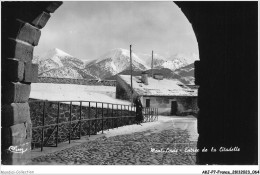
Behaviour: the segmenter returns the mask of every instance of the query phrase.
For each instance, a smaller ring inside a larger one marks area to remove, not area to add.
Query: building
[[[133,76],[132,81],[133,90],[133,94],[131,98],[131,75],[118,75],[117,78],[116,94],[116,98],[126,100],[132,101],[138,96],[139,96],[144,107],[158,108],[158,113],[161,115],[183,115],[192,114],[196,115],[198,111],[197,100],[197,89],[188,87],[179,81],[175,79],[164,79],[162,75],[156,74],[152,77],[148,77],[147,73],[143,72],[141,76]]]

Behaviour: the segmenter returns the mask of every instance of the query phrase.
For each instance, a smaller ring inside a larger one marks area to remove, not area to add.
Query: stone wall
[[[87,85],[108,86],[116,86],[116,81],[114,80],[100,80],[100,81],[96,79],[89,79],[91,80],[85,79],[78,79],[62,78],[45,77],[38,77],[38,83],[47,83],[64,84],[74,84],[83,85]]]
[[[105,104],[103,110],[103,128],[104,130],[121,126],[135,123],[135,117],[124,117],[127,116],[135,116],[135,111],[128,111],[126,106],[125,110],[117,110],[116,106],[112,111],[112,104],[109,109]],[[42,130],[41,128],[34,128],[43,125],[43,110],[44,102],[31,100],[29,103],[33,130],[32,131],[32,148],[37,148],[41,146]],[[58,102],[45,102],[45,112],[44,125],[56,124],[58,115]],[[81,128],[81,136],[94,135],[98,132],[102,130],[102,120],[91,120],[87,121],[82,121]],[[102,107],[94,107],[82,106],[82,119],[96,119],[94,118],[102,119]],[[70,122],[70,104],[60,103],[59,118],[59,123],[66,122]],[[69,135],[70,123],[65,123],[58,126],[58,143],[66,141],[69,139]],[[78,121],[74,121],[80,119],[80,105],[71,105],[71,122],[72,120],[71,128],[73,128],[77,125]],[[44,140],[46,141],[51,134],[55,126],[49,126],[44,129]],[[56,137],[57,131],[55,130],[47,145],[56,145]],[[75,131],[71,134],[71,138],[79,138],[79,124],[75,129]],[[118,119],[113,119],[110,117],[121,117]],[[120,105],[118,109],[121,109]]]

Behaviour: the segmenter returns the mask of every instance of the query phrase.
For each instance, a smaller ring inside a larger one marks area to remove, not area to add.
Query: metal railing
[[[152,108],[144,107],[142,113],[143,111],[144,121],[143,119],[144,124],[146,122],[150,122],[157,121],[158,119],[158,108]]]
[[[31,117],[33,121],[32,131],[38,130],[35,134],[38,132],[38,137],[41,132],[40,142],[38,138],[38,142],[32,142],[32,144],[41,142],[40,143],[41,152],[43,149],[43,147],[57,147],[59,142],[69,141],[69,144],[73,140],[81,138],[83,129],[87,130],[88,135],[96,134],[101,130],[103,134],[104,129],[109,129],[117,127],[135,123],[136,111],[134,106],[118,104],[106,103],[90,101],[51,101],[33,100],[29,102],[31,113]],[[61,122],[61,106],[64,108],[69,106],[69,110],[63,110],[67,117],[65,117],[66,121]],[[67,139],[59,139],[59,134],[65,134],[60,131],[61,126],[63,130],[67,131]],[[52,145],[48,145],[48,143],[52,137],[55,137],[52,142]],[[76,105],[79,111],[76,113],[74,108],[74,116],[73,113],[73,109]],[[83,127],[84,123],[88,123],[87,126]],[[38,117],[33,115],[38,112]],[[53,114],[53,110],[55,110],[56,114],[57,115]],[[49,121],[47,124],[46,122],[47,117]],[[51,110],[52,114],[48,114]],[[49,132],[45,133],[47,129]],[[37,108],[37,103],[39,103]],[[32,150],[34,147],[32,145]],[[84,136],[87,134],[83,134]],[[35,147],[39,147],[39,145]]]
[[[43,147],[57,147],[59,143],[67,141],[71,144],[71,140],[81,139],[82,136],[86,136],[95,135],[99,132],[103,132],[105,130],[116,128],[127,125],[135,124],[136,112],[135,106],[99,102],[91,101],[58,101],[36,100],[30,99],[29,103],[32,122],[33,126],[32,129],[32,149],[37,148],[41,148],[41,151],[43,151]],[[152,122],[158,120],[158,108],[143,108],[143,114],[144,118],[143,122]]]

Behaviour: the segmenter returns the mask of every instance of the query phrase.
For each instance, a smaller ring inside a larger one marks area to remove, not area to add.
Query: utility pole
[[[130,69],[131,77],[130,75],[131,79],[131,105],[133,102],[133,93],[132,80],[132,47],[130,44]]]
[[[153,49],[152,51],[152,55],[151,68],[151,75],[153,79]]]

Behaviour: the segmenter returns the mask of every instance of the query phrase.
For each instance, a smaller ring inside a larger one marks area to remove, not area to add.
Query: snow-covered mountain
[[[83,61],[74,57],[59,49],[55,48],[50,50],[43,56],[35,56],[33,60],[33,63],[37,63],[39,66],[38,75],[42,77],[48,77],[67,78],[79,79],[86,78],[96,78],[89,74],[86,70],[85,72],[84,67],[85,65]]]
[[[164,56],[157,53],[154,53],[153,56],[153,68],[157,69],[166,68],[167,68],[174,71],[175,70],[190,64],[194,63],[195,60],[198,60],[198,56],[195,54],[177,54],[169,56]],[[150,68],[151,66],[152,57],[151,54],[140,54],[139,52],[138,56],[145,61],[146,65],[147,64]]]
[[[104,54],[97,59],[90,62],[86,65],[85,69],[90,72],[97,77],[101,78],[102,79],[112,76],[124,70],[130,69],[130,51],[125,49],[117,48],[116,48]],[[132,53],[132,57],[133,67],[134,70],[139,70],[143,71],[149,69],[145,62],[134,53]]]
[[[120,48],[116,48],[104,54],[97,59],[89,62],[86,65],[86,70],[96,77],[103,79],[110,77],[130,68],[130,51],[125,49]],[[158,69],[167,68],[173,71],[180,68],[192,63],[196,60],[195,55],[190,55],[178,54],[167,57],[161,55],[157,53],[154,53],[153,58],[153,68]],[[132,53],[133,65],[133,69],[136,71],[142,71],[146,70],[151,69],[151,54]]]
[[[166,61],[166,57],[163,56],[159,54],[155,53],[153,55],[153,66],[154,68],[159,67]],[[152,57],[151,54],[146,54],[138,53],[140,54],[136,54],[143,60],[144,60],[145,64],[150,68],[151,68]]]
[[[102,55],[97,59],[84,62],[65,52],[56,48],[49,51],[43,56],[34,56],[33,62],[39,64],[39,76],[50,77],[68,78],[87,79],[105,79],[113,76],[121,72],[125,71],[130,70],[130,51],[125,49],[119,48],[113,49]],[[164,70],[164,68],[174,71],[186,66],[192,63],[197,59],[196,55],[188,55],[179,54],[173,55],[169,57],[163,56],[157,53],[154,53],[154,60],[153,69],[159,69]],[[133,70],[139,72],[151,69],[151,54],[132,53],[133,66]]]
[[[167,60],[173,61],[177,60],[187,65],[190,64],[195,63],[193,62],[199,59],[199,56],[198,55],[193,53],[194,54],[185,54],[179,53],[177,54],[172,55],[168,57],[167,56]]]
[[[183,83],[185,84],[189,84],[193,85],[195,84],[194,69],[194,63],[190,64],[186,66],[182,67],[178,69],[173,72],[174,74],[175,75],[171,78],[175,78],[179,80]]]

